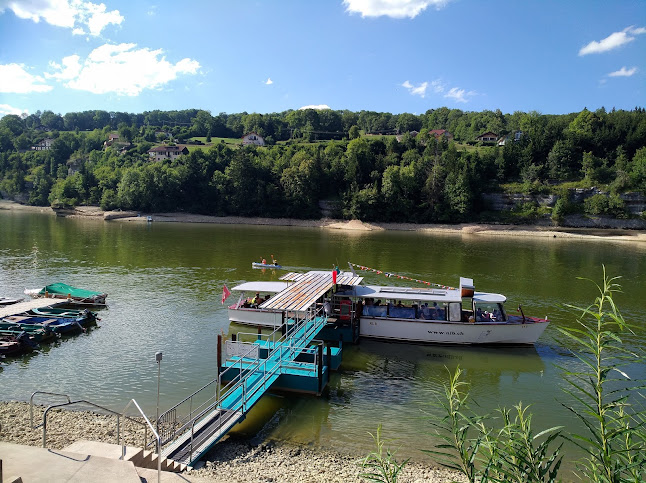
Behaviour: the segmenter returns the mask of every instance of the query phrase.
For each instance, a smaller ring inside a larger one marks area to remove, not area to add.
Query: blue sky
[[[545,114],[577,112],[584,108],[629,109],[646,104],[646,1],[642,0],[597,1],[593,0],[523,1],[440,0],[196,1],[187,2],[106,0],[104,4],[81,0],[0,0],[0,115],[48,109],[58,113],[98,109],[133,112],[195,108],[218,112],[276,112],[308,106],[337,109],[422,113],[443,106],[471,111],[500,108],[504,113],[535,110]]]

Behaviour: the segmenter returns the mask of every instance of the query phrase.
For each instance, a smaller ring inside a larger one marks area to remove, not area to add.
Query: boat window
[[[418,316],[419,319],[428,320],[446,320],[446,311],[447,307],[446,303],[441,303],[433,302],[429,304],[428,302],[419,303]]]
[[[490,302],[478,302],[474,304],[474,313],[476,322],[501,322],[505,321],[505,317],[502,305],[503,304]]]
[[[375,305],[367,305],[363,307],[363,315],[367,316],[382,317],[387,317],[387,307],[382,305],[377,306]]]

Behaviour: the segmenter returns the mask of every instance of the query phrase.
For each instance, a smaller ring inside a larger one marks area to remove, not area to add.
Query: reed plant
[[[589,307],[565,305],[577,313],[577,325],[572,328],[556,327],[571,343],[570,351],[580,363],[576,370],[560,367],[569,386],[565,390],[571,402],[562,404],[582,422],[586,430],[584,434],[562,433],[562,427],[555,427],[533,434],[529,407],[519,403],[511,410],[502,407],[493,415],[478,415],[470,409],[468,384],[460,379],[462,372],[459,367],[449,377],[444,397],[439,403],[445,414],[439,422],[431,421],[441,441],[433,450],[426,450],[444,466],[460,472],[471,482],[556,482],[562,459],[562,443],[554,448],[559,438],[564,438],[580,448],[586,456],[576,463],[577,475],[581,480],[601,483],[646,482],[646,419],[644,381],[629,377],[629,372],[643,366],[646,359],[643,351],[631,350],[624,346],[621,336],[634,333],[633,328],[623,318],[612,297],[621,289],[616,282],[619,277],[608,277],[604,266],[602,285],[594,284],[599,294]],[[500,430],[489,426],[495,420],[501,420]]]
[[[470,483],[483,482],[552,482],[556,480],[562,459],[560,455],[561,445],[552,451],[553,444],[560,434],[560,427],[553,427],[534,435],[531,423],[532,416],[528,411],[528,407],[519,402],[515,407],[515,416],[508,408],[499,408],[496,415],[477,415],[470,407],[468,383],[461,380],[462,370],[458,367],[453,373],[449,373],[449,383],[445,385],[445,398],[438,403],[446,414],[439,422],[431,421],[441,442],[435,445],[436,449],[423,451],[434,456],[441,465],[463,474]],[[497,429],[487,424],[497,420],[502,422],[501,428]]]
[[[396,451],[392,451],[384,445],[390,440],[382,440],[381,435],[382,426],[380,423],[377,428],[376,434],[369,433],[375,442],[376,450],[367,455],[361,462],[361,466],[366,472],[360,474],[360,476],[370,481],[385,483],[396,483],[400,473],[409,461],[410,458],[405,460],[401,463],[398,462],[395,455]]]
[[[586,430],[584,434],[573,433],[567,438],[584,451],[586,456],[577,465],[579,476],[586,481],[615,483],[622,482],[646,482],[646,414],[644,410],[644,381],[633,378],[628,374],[644,364],[644,353],[631,350],[624,345],[621,336],[633,334],[633,327],[625,321],[614,301],[614,294],[622,290],[616,282],[620,277],[608,277],[603,266],[603,283],[599,285],[591,281],[599,292],[593,304],[587,307],[567,305],[578,313],[577,327],[557,329],[573,343],[572,354],[579,360],[581,369],[575,370],[561,368],[569,385],[565,391],[572,398],[572,402],[564,404],[583,424]]]

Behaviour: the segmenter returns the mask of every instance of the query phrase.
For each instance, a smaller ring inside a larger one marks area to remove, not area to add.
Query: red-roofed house
[[[429,135],[433,136],[436,139],[441,139],[439,138],[444,137],[449,141],[453,139],[453,135],[449,132],[447,130],[441,129],[436,129],[429,131]]]
[[[163,145],[152,148],[147,152],[154,161],[158,161],[166,159],[174,160],[181,155],[185,155],[189,153],[189,151],[186,146],[171,146]]]

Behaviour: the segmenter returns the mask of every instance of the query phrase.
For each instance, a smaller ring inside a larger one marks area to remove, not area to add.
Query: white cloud
[[[90,35],[98,36],[105,27],[110,24],[119,25],[125,18],[116,10],[108,11],[104,3],[96,4],[79,0],[31,0],[27,1],[11,0],[0,0],[0,14],[9,9],[19,18],[31,20],[38,23],[41,19],[51,25],[73,29],[72,33],[76,35],[86,33],[86,28]]]
[[[52,90],[52,86],[44,84],[45,80],[39,76],[33,75],[26,71],[24,65],[12,63],[13,64],[0,65],[0,92],[7,93],[14,93],[23,94],[35,92],[47,92]]]
[[[97,94],[115,93],[119,95],[134,96],[139,95],[144,89],[159,89],[182,74],[196,74],[201,66],[196,60],[185,58],[174,64],[167,61],[161,49],[153,50],[145,48],[137,49],[135,44],[124,44],[106,44],[93,50],[83,62],[78,55],[69,56],[62,59],[61,63],[50,62],[50,67],[54,69],[53,73],[46,74],[46,77],[65,82],[65,87],[91,92]]]
[[[320,105],[308,105],[300,107],[298,110],[314,109],[315,110],[326,110],[331,108],[327,105],[322,104]]]
[[[7,104],[0,104],[0,117],[7,115],[12,114],[20,116],[24,114],[28,114],[28,110],[13,107]]]
[[[446,98],[450,98],[456,101],[456,102],[460,102],[464,103],[468,102],[468,98],[476,94],[475,91],[466,91],[465,89],[461,89],[457,87],[453,87],[443,96]]]
[[[403,18],[408,17],[412,19],[430,6],[434,6],[439,9],[446,5],[450,0],[344,0],[344,4],[347,12],[354,13],[359,13],[363,17],[371,17],[388,16],[394,18]]]
[[[612,33],[607,37],[599,41],[592,41],[580,49],[578,55],[581,56],[594,53],[601,53],[609,51],[631,42],[635,40],[635,35],[638,35],[646,33],[646,28],[642,27],[636,28],[634,26],[630,26],[622,31]]]
[[[434,92],[438,94],[444,92],[445,87],[444,86],[440,80],[435,80],[431,82],[431,86]]]
[[[273,80],[272,82],[271,78],[269,78],[264,82],[266,85],[270,85],[273,84]]]
[[[627,69],[624,65],[620,70],[612,72],[607,75],[610,77],[629,77],[633,75],[638,71],[638,67],[633,67],[629,69]]]
[[[407,80],[401,85],[410,91],[408,92],[412,95],[418,95],[423,98],[425,97],[427,86],[428,88],[428,82],[423,82],[416,87],[413,85]]]

